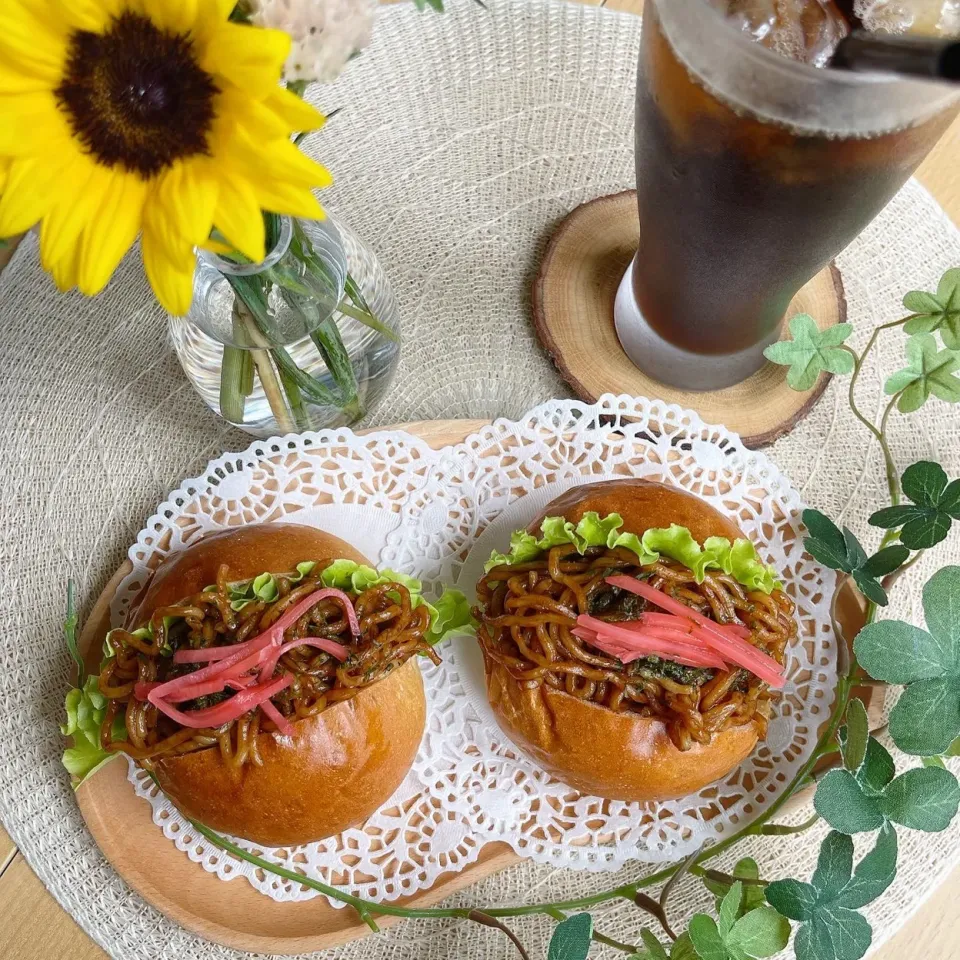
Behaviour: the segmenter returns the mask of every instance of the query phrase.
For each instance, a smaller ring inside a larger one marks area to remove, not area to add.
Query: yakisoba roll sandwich
[[[161,564],[127,629],[110,631],[95,691],[106,701],[99,732],[102,751],[127,754],[148,770],[183,813],[211,828],[268,845],[294,845],[327,837],[360,823],[389,798],[410,768],[424,729],[426,705],[417,654],[437,658],[431,646],[452,614],[448,602],[439,610],[422,600],[419,582],[389,571],[376,572],[350,544],[317,529],[287,524],[261,524],[207,537]]]
[[[531,529],[514,533],[508,554],[494,554],[477,588],[478,639],[484,656],[488,698],[502,729],[518,747],[560,780],[582,792],[612,799],[642,801],[680,798],[724,777],[747,757],[765,735],[773,697],[784,682],[784,661],[797,633],[793,604],[736,525],[698,497],[668,485],[626,478],[576,487],[552,502]]]

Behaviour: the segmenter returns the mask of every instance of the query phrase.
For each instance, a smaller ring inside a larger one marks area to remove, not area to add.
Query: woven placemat
[[[338,181],[325,200],[377,250],[397,292],[406,341],[394,388],[372,422],[464,417],[516,416],[544,398],[569,395],[537,343],[529,319],[529,289],[545,244],[559,219],[581,201],[632,187],[632,120],[639,19],[594,8],[550,3],[489,0],[486,12],[468,0],[455,0],[447,15],[419,15],[409,7],[383,11],[373,45],[322,98],[322,107],[343,111],[307,144],[330,164]],[[101,298],[60,297],[38,268],[35,238],[27,239],[0,280],[0,451],[0,578],[8,601],[0,638],[0,817],[41,879],[88,932],[115,957],[172,960],[239,956],[200,941],[147,907],[114,875],[85,831],[60,762],[59,718],[69,670],[61,633],[65,577],[74,575],[85,606],[97,595],[155,505],[214,456],[247,446],[248,437],[217,422],[191,390],[167,345],[164,321],[131,255]],[[933,286],[943,269],[960,263],[960,235],[926,191],[911,182],[839,261],[859,348],[877,320],[894,318],[904,289]],[[880,455],[850,415],[835,383],[801,426],[767,450],[806,499],[864,536],[867,516],[883,499]],[[480,935],[472,925],[413,922],[329,954],[343,960],[500,960],[506,950],[499,934]],[[903,832],[900,877],[870,913],[877,941],[898,928],[959,856],[958,832],[933,837]],[[595,876],[525,864],[475,887],[462,898],[481,903],[583,895],[599,887]],[[937,456],[952,477],[960,474],[955,412],[933,401],[921,419],[894,424],[893,446],[900,463]],[[813,833],[762,847],[767,875],[805,875],[812,870],[818,836]],[[936,565],[960,561],[956,540],[922,561],[899,590],[890,614],[920,621],[919,587]],[[862,405],[869,412],[879,408],[881,379],[901,365],[902,342],[892,335],[861,375]],[[635,940],[644,918],[631,904],[599,909],[598,922],[609,935]],[[551,922],[534,920],[518,925],[534,956],[544,956]],[[706,902],[692,883],[676,904],[689,910]]]

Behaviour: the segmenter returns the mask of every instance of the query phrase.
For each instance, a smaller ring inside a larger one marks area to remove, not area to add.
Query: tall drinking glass
[[[716,389],[741,381],[763,365],[762,350],[777,338],[792,297],[862,231],[914,171],[956,114],[960,101],[954,90],[929,82],[819,68],[781,56],[735,29],[704,0],[646,0],[636,99],[636,166],[640,229],[640,247],[618,291],[615,320],[622,345],[635,364],[657,380],[689,389]]]

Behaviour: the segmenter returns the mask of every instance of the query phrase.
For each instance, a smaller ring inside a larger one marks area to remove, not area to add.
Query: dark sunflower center
[[[128,12],[114,18],[104,34],[77,30],[72,36],[64,76],[56,92],[58,103],[68,116],[73,133],[102,165],[123,167],[146,178],[161,172],[178,159],[208,153],[208,136],[214,117],[214,98],[218,90],[212,78],[198,65],[194,45],[188,36],[160,30],[145,16]]]

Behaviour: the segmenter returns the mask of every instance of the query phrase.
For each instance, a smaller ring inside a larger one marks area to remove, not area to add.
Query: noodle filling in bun
[[[113,629],[106,637],[98,687],[107,704],[99,730],[102,751],[126,754],[150,772],[184,814],[212,828],[267,844],[295,844],[320,839],[361,822],[384,802],[406,775],[422,736],[426,710],[417,654],[439,661],[432,645],[457,615],[458,597],[450,592],[434,607],[422,598],[419,581],[391,571],[376,572],[349,544],[320,531],[292,525],[263,524],[204,538],[160,567],[129,629]]]
[[[493,555],[477,588],[478,639],[484,656],[488,696],[501,727],[526,753],[562,781],[585,793],[613,799],[646,801],[679,798],[729,774],[765,736],[773,698],[784,683],[787,651],[797,634],[793,603],[734,523],[692,494],[655,482],[631,479],[597,483],[572,489],[549,505],[531,530],[513,533],[510,553]]]

